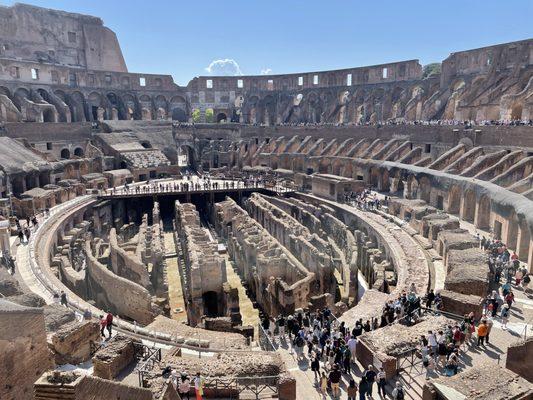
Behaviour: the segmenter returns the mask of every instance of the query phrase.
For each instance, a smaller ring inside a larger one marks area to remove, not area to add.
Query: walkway
[[[187,178],[175,179],[170,178],[164,179],[152,180],[148,182],[139,182],[100,191],[99,196],[103,198],[116,197],[114,198],[159,195],[210,193],[217,193],[231,191],[244,191],[265,190],[279,194],[293,192],[295,190],[279,184],[274,185],[254,180],[216,179],[211,179],[207,180],[194,175]]]
[[[164,243],[167,256],[166,261],[167,268],[166,270],[168,286],[168,290],[169,304],[171,312],[170,317],[175,320],[182,322],[187,322],[187,315],[185,311],[185,307],[182,287],[178,267],[178,256],[176,250],[174,239],[174,232],[165,230],[163,234],[164,238]]]

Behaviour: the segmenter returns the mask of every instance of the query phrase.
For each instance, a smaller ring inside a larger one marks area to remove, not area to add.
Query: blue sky
[[[234,60],[239,68],[231,62],[215,63],[211,71],[218,72],[220,66],[232,72],[239,71],[245,74],[305,72],[376,64],[418,58],[422,64],[441,61],[451,52],[533,37],[533,0],[375,0],[371,1],[341,0],[204,0],[194,1],[172,0],[126,0],[26,0],[29,4],[100,16],[105,24],[117,33],[129,70],[135,72],[172,74],[177,83],[184,85],[195,76],[208,75],[206,68],[215,60]],[[11,5],[13,1],[0,0],[1,5]]]

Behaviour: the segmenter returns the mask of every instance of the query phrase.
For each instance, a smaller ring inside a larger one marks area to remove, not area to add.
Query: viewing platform
[[[142,183],[134,183],[100,191],[97,196],[102,199],[109,198],[125,198],[144,197],[162,195],[184,195],[232,192],[238,192],[242,193],[259,191],[272,194],[286,194],[295,192],[296,189],[277,183],[257,181],[248,181],[229,179],[202,179],[194,176],[187,179],[160,179]]]

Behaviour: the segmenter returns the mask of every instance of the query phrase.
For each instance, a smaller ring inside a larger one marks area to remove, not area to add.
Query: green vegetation
[[[432,64],[425,65],[423,68],[423,78],[427,78],[441,73],[441,64],[439,63],[430,63]]]

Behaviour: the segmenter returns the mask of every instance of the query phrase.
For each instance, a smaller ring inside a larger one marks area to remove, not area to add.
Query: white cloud
[[[272,69],[270,68],[265,68],[261,70],[260,74],[263,75],[268,75],[272,74]]]
[[[243,75],[239,65],[235,60],[226,58],[227,59],[222,59],[214,60],[210,63],[208,67],[205,68],[209,75],[218,76],[238,76]]]

